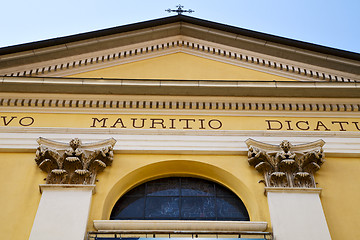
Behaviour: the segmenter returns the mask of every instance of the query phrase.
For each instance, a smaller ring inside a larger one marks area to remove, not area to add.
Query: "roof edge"
[[[264,33],[259,32],[237,27],[192,17],[183,15],[176,15],[168,17],[145,21],[126,25],[88,32],[62,37],[55,38],[11,46],[0,48],[0,56],[20,52],[27,51],[59,45],[94,38],[106,36],[114,34],[127,32],[147,28],[178,22],[184,22],[227,32],[271,42],[308,50],[316,52],[353,60],[360,61],[360,54],[354,52],[328,47],[320,45],[287,38]]]

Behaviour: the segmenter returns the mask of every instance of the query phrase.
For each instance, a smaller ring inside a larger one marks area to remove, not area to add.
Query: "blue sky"
[[[220,1],[208,0],[157,0],[147,1],[133,0],[129,1],[117,0],[64,0],[60,1],[30,0],[5,0],[1,3],[0,26],[1,32],[0,47],[30,42],[80,33],[133,23],[174,15],[166,13],[164,9],[173,8],[180,3],[186,8],[195,10],[190,16],[275,35],[317,44],[349,51],[360,53],[360,0],[246,0],[224,0]]]

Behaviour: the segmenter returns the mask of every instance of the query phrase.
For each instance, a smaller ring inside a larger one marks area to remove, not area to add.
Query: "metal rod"
[[[253,231],[196,231],[176,230],[103,230],[99,231],[90,231],[87,233],[92,234],[115,234],[113,233],[122,234],[169,234],[167,233],[174,234],[210,234],[217,235],[215,234],[232,235],[242,234],[251,235],[269,235],[273,234],[271,232]]]
[[[111,235],[115,237],[115,239],[122,239],[123,235],[132,234],[136,234],[140,236],[145,234],[145,238],[149,238],[148,235],[151,234],[152,238],[156,238],[156,234],[168,234],[169,238],[171,238],[171,234],[187,234],[187,235],[191,234],[191,239],[198,238],[200,234],[210,235],[215,235],[215,238],[219,238],[219,234],[224,235],[238,235],[238,238],[240,238],[244,235],[254,235],[252,236],[258,235],[263,236],[263,239],[268,239],[270,240],[274,238],[272,232],[247,231],[218,231],[214,232],[210,231],[177,231],[173,230],[171,231],[167,230],[159,231],[161,230],[156,231],[150,230],[130,230],[132,231],[124,230],[110,230],[108,231],[91,231],[87,232],[87,240],[93,240],[97,239],[101,235]]]

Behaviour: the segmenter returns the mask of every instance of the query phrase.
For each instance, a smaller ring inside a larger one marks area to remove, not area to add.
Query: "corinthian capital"
[[[94,143],[82,144],[80,140],[76,138],[71,140],[70,143],[66,143],[58,142],[43,138],[39,138],[37,141],[39,145],[36,152],[35,160],[40,169],[48,173],[46,180],[47,184],[95,184],[96,175],[108,166],[112,164],[113,158],[113,148],[116,142],[116,139],[110,139],[103,141]]]
[[[315,142],[297,145],[292,145],[289,141],[285,140],[278,145],[273,145],[256,141],[252,139],[248,139],[246,143],[248,147],[248,163],[252,166],[259,172],[264,175],[264,180],[261,180],[265,183],[266,187],[287,187],[312,188],[316,188],[316,185],[314,177],[314,173],[320,169],[320,167],[324,162],[324,155],[322,147],[324,144],[324,140],[319,140]]]

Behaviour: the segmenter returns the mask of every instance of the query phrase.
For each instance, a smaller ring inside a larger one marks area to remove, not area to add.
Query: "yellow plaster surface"
[[[269,231],[271,227],[267,199],[264,193],[264,185],[257,182],[263,177],[247,163],[247,156],[229,155],[177,155],[155,154],[115,154],[113,163],[97,176],[96,192],[93,196],[88,225],[88,231],[94,230],[93,225],[93,220],[104,220],[109,219],[112,207],[121,196],[132,188],[144,182],[158,178],[172,176],[187,176],[203,178],[217,182],[229,188],[242,199],[249,212],[251,221],[265,221],[269,223]],[[3,239],[10,239],[19,240],[28,239],[41,196],[38,185],[43,184],[46,174],[37,167],[34,161],[35,153],[0,153],[1,168],[0,173],[0,184],[1,194],[0,203],[2,207],[0,223],[0,229]],[[360,210],[357,206],[360,201],[360,193],[358,184],[360,180],[360,158],[327,158],[323,166],[315,175],[318,186],[323,189],[321,200],[332,238],[336,240],[360,238],[359,220]]]
[[[120,65],[92,71],[77,74],[68,76],[69,77],[84,78],[117,78],[140,79],[172,79],[195,80],[231,80],[274,81],[293,81],[293,79],[278,76],[237,66],[230,64],[204,58],[184,53],[176,53],[167,55]]]
[[[352,239],[360,239],[360,209],[359,205],[360,201],[360,158],[326,158],[326,161],[315,175],[316,182],[318,182],[318,187],[322,188],[323,190],[320,197],[331,236],[333,240]]]
[[[1,239],[23,240],[29,238],[32,226],[40,200],[41,196],[38,185],[44,183],[43,179],[46,177],[36,165],[34,159],[35,153],[0,153],[0,161],[1,165],[0,172],[0,185],[1,195],[0,200],[1,212],[0,225]]]

